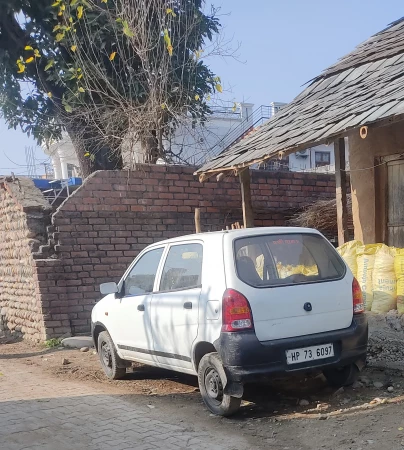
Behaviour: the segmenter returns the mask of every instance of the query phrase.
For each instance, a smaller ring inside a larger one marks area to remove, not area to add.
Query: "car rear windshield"
[[[302,234],[263,235],[237,239],[234,244],[236,265],[238,277],[244,282],[255,287],[268,287],[284,285],[291,285],[334,280],[342,278],[345,273],[345,265],[338,254],[324,238],[316,234],[300,233]]]

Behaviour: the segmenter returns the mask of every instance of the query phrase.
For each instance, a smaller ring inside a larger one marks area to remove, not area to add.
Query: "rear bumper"
[[[274,375],[317,370],[324,368],[340,367],[354,363],[361,369],[365,365],[368,339],[368,326],[366,314],[355,316],[350,327],[345,329],[311,335],[264,342],[259,342],[253,330],[239,333],[222,333],[219,339],[214,344],[223,362],[227,377],[231,381],[239,383],[262,380]],[[286,361],[286,350],[325,344],[334,343],[334,357],[289,366]]]

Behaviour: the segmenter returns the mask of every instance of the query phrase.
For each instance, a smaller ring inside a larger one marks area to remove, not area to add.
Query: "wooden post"
[[[250,228],[254,227],[254,212],[252,207],[251,190],[251,185],[250,187],[251,182],[250,171],[248,167],[239,172],[239,176],[241,188],[242,198],[242,208],[243,212],[244,228]]]
[[[200,209],[199,208],[195,208],[195,225],[196,233],[201,233],[200,213]]]
[[[345,153],[345,142],[344,138],[339,138],[334,142],[335,164],[336,188],[337,221],[338,233],[338,245],[340,246],[349,240],[348,223],[347,198],[347,189],[346,185],[347,183]]]

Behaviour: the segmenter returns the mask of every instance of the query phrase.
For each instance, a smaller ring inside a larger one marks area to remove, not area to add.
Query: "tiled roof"
[[[388,118],[404,114],[404,17],[369,39],[313,80],[304,91],[259,129],[214,158],[196,172],[200,174],[244,167],[267,159],[277,157],[280,152],[289,153],[331,140],[351,129],[366,125]]]

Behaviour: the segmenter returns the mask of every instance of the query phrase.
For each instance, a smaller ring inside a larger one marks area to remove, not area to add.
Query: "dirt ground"
[[[256,448],[271,448],[287,450],[308,449],[358,450],[368,448],[387,450],[404,449],[404,415],[403,411],[404,391],[404,372],[390,370],[367,369],[362,373],[361,380],[354,387],[338,390],[328,387],[321,375],[300,376],[274,381],[265,385],[259,384],[246,386],[243,404],[239,413],[230,419],[221,418],[211,415],[203,406],[195,377],[180,374],[137,364],[131,369],[124,380],[110,381],[106,379],[100,367],[97,355],[91,350],[85,354],[78,350],[58,349],[48,349],[23,342],[0,339],[0,368],[2,359],[14,359],[27,365],[33,365],[59,379],[79,381],[84,384],[102,386],[106,393],[111,392],[130,395],[151,408],[159,408],[174,422],[199,421],[214,433],[218,433],[222,430],[248,437]]]

